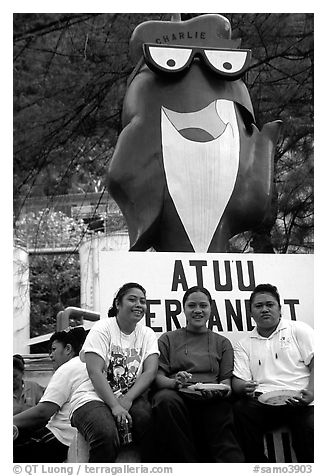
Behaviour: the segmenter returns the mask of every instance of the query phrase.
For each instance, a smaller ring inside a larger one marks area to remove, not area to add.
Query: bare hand
[[[112,413],[118,425],[121,425],[127,419],[131,425],[132,423],[132,418],[131,416],[125,408],[119,403],[116,404],[111,410]]]
[[[300,391],[300,395],[298,397],[294,397],[290,398],[286,401],[287,404],[293,406],[305,406],[312,402],[314,399],[314,393],[308,389],[304,389]]]
[[[254,393],[258,385],[256,381],[251,380],[246,382],[245,383],[243,389],[244,392],[246,396],[253,397],[254,395]]]
[[[175,380],[179,388],[186,386],[187,386],[187,384],[192,377],[192,374],[188,372],[184,371],[179,371],[175,376]]]

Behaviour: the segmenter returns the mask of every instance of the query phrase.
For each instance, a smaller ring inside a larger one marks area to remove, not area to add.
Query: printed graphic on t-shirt
[[[119,346],[113,344],[111,351],[110,359],[107,371],[107,379],[114,393],[117,395],[126,393],[130,387],[132,387],[136,379],[141,360],[140,349],[123,349]]]

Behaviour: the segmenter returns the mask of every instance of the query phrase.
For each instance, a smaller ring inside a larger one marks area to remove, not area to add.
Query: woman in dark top
[[[183,308],[186,318],[186,327],[165,333],[159,339],[159,368],[156,380],[157,391],[153,398],[153,409],[158,440],[157,444],[161,451],[160,460],[171,462],[244,462],[243,456],[234,434],[232,409],[228,399],[231,392],[231,380],[233,368],[233,349],[228,339],[208,329],[206,325],[210,317],[212,300],[208,289],[196,286],[187,290],[183,298]],[[194,390],[194,384],[200,387],[199,383],[205,384],[210,389]],[[207,384],[222,384],[218,390]]]

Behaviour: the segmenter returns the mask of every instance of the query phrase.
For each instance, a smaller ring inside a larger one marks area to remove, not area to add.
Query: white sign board
[[[126,282],[139,282],[146,290],[148,307],[144,322],[155,330],[159,335],[168,330],[172,330],[185,325],[185,317],[182,310],[182,298],[187,288],[196,285],[203,286],[209,290],[213,299],[212,314],[209,324],[209,328],[224,335],[234,342],[254,327],[254,322],[250,316],[249,299],[251,292],[255,286],[261,283],[269,283],[277,286],[281,297],[282,314],[285,318],[304,321],[313,327],[313,255],[229,254],[203,253],[159,253],[102,251],[99,256],[100,306],[101,318],[106,317],[109,308],[118,289]]]

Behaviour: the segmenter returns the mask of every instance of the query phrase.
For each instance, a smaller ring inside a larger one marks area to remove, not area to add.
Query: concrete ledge
[[[75,437],[73,441],[68,450],[67,463],[83,463],[88,462],[89,458],[89,449],[88,444],[82,435],[77,431],[76,432]],[[121,447],[121,448],[117,457],[115,461],[117,463],[140,463],[141,461],[140,455],[137,446],[133,444]]]

